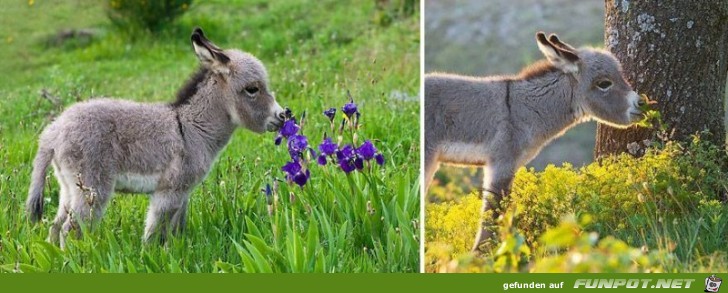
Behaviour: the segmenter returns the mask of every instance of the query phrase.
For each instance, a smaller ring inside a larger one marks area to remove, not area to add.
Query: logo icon
[[[714,273],[712,276],[705,278],[705,287],[704,292],[718,292],[722,282],[722,278],[716,277]]]

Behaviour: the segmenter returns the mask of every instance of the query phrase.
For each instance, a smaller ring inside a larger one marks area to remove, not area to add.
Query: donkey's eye
[[[597,87],[598,87],[603,90],[605,90],[612,86],[612,82],[608,80],[602,80],[597,83]]]
[[[244,90],[247,94],[252,96],[253,95],[257,94],[259,90],[259,88],[255,86],[248,86],[250,87],[246,87]]]

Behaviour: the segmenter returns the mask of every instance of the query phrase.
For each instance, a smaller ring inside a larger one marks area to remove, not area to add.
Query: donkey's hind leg
[[[67,183],[60,169],[56,164],[53,164],[54,174],[60,186],[59,198],[58,202],[59,202],[58,210],[49,230],[49,234],[47,240],[48,242],[56,244],[58,243],[62,226],[68,217],[68,210],[70,206],[70,200],[73,196],[72,192],[74,192],[71,187],[76,187]]]
[[[474,245],[472,251],[481,251],[481,245],[485,243],[489,240],[494,240],[495,234],[492,230],[502,212],[501,201],[504,197],[509,196],[511,184],[515,173],[515,166],[506,160],[498,162],[494,162],[484,167],[482,212],[484,217],[489,212],[490,219],[483,217],[480,228],[476,236]]]
[[[75,232],[75,237],[82,238],[82,231],[79,225],[81,222],[91,228],[95,223],[99,221],[103,214],[113,191],[113,186],[114,182],[111,176],[107,176],[108,172],[89,172],[83,175],[76,173],[76,175],[65,173],[64,179],[69,188],[69,202],[67,216],[61,228],[60,235],[60,245],[62,249],[66,247],[66,239],[71,232]]]
[[[175,235],[181,234],[184,230],[186,226],[187,214],[187,209],[189,200],[189,196],[186,196],[183,201],[183,205],[172,215],[171,226],[172,233]]]
[[[428,148],[426,145],[425,150],[425,163],[424,167],[425,173],[425,184],[422,190],[422,194],[426,194],[433,179],[436,171],[439,169],[438,154],[433,148]]]

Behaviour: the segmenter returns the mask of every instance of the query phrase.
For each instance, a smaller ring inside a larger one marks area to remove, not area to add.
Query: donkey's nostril
[[[639,99],[637,103],[638,106],[641,107],[645,105],[646,105],[646,103],[643,99]]]
[[[285,120],[286,118],[286,112],[281,112],[276,116],[281,120]]]

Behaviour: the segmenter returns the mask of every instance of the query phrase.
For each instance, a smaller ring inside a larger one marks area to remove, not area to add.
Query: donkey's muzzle
[[[283,112],[279,113],[278,115],[279,119],[280,119],[284,121],[289,119],[293,117],[292,111],[288,108],[286,107]]]
[[[266,130],[270,132],[274,132],[279,130],[282,127],[283,123],[282,121],[269,121],[266,125]]]

